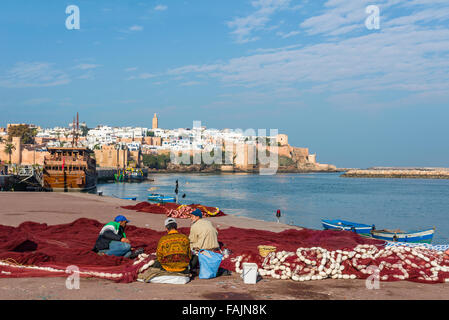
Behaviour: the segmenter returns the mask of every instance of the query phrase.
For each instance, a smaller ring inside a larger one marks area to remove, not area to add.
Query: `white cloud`
[[[135,67],[130,67],[123,70],[126,72],[130,72],[135,71],[139,68]]]
[[[166,74],[171,76],[188,75],[195,82],[195,76],[207,77],[218,80],[226,86],[259,87],[265,92],[287,87],[296,87],[303,93],[334,95],[338,98],[331,101],[341,101],[349,97],[347,92],[352,92],[355,97],[379,96],[379,92],[395,92],[407,97],[419,94],[423,96],[438,93],[440,97],[446,91],[449,97],[449,24],[440,22],[449,20],[449,2],[446,7],[440,6],[439,11],[430,25],[420,26],[418,22],[429,20],[433,13],[428,9],[399,11],[400,15],[393,18],[383,17],[380,31],[372,32],[367,31],[349,38],[347,33],[360,24],[364,29],[364,21],[348,13],[349,8],[360,8],[359,4],[351,0],[333,0],[327,2],[327,10],[333,12],[345,12],[350,15],[342,15],[348,19],[336,20],[333,24],[319,25],[316,20],[307,19],[308,33],[346,34],[345,38],[332,38],[320,43],[305,45],[294,45],[282,48],[263,49],[249,55],[234,58],[224,62],[202,65],[189,65],[168,70]],[[383,1],[386,6],[395,4],[404,5],[405,1]],[[413,100],[404,98],[401,103]],[[347,21],[359,21],[354,24]],[[326,13],[317,16],[322,18]],[[379,106],[375,102],[371,106]]]
[[[351,31],[356,27],[360,29],[365,27],[364,22],[367,17],[365,12],[366,6],[371,5],[370,0],[329,0],[324,4],[326,11],[322,14],[308,18],[299,25],[306,30],[309,35],[323,34],[322,33],[335,35],[345,33]],[[385,2],[385,0],[378,0],[378,3]]]
[[[91,64],[83,63],[81,64],[80,64],[74,67],[76,69],[85,70],[94,69],[102,66],[97,64]]]
[[[77,79],[88,80],[93,80],[95,78],[93,73],[90,69],[88,72],[77,77]]]
[[[197,81],[186,81],[188,82],[184,82],[179,85],[183,86],[192,86],[201,84],[201,82]]]
[[[245,43],[258,40],[260,37],[251,36],[253,32],[263,29],[270,20],[272,15],[278,11],[289,8],[290,0],[256,0],[251,2],[252,6],[258,10],[245,17],[238,17],[231,21],[227,22],[228,28],[235,29],[230,33],[236,38],[236,42],[241,43]]]
[[[0,76],[0,87],[15,88],[38,87],[47,87],[67,84],[71,81],[65,72],[53,68],[53,64],[45,62],[20,62],[15,64],[15,66],[9,70],[4,75]]]
[[[130,31],[142,31],[143,29],[143,27],[138,25],[134,25],[130,27],[127,29]]]
[[[148,73],[142,73],[136,76],[131,76],[125,79],[126,80],[143,80],[152,78],[156,76],[156,75]]]
[[[165,5],[158,5],[153,9],[156,11],[164,11],[168,9],[169,8]]]
[[[293,36],[295,36],[301,33],[300,31],[292,31],[287,33],[281,32],[277,32],[277,35],[282,37],[284,39],[289,38]]]

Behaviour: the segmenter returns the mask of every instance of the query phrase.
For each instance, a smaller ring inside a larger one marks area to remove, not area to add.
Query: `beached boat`
[[[125,198],[120,198],[126,200],[131,200],[136,201],[137,197],[123,197]]]
[[[148,199],[149,201],[160,202],[176,202],[175,197],[167,196],[165,196],[161,194],[150,194],[148,195]]]
[[[385,230],[371,230],[371,236],[376,239],[397,242],[423,243],[431,243],[435,230],[435,226],[431,229],[424,230],[418,231],[414,231],[408,232],[388,230],[384,229]]]
[[[375,227],[374,225],[370,225],[357,223],[338,219],[330,220],[323,220],[325,219],[321,220],[324,229],[329,230],[335,230],[352,231],[359,234],[369,235],[370,233]]]

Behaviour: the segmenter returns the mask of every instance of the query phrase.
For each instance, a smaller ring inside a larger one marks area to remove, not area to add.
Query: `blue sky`
[[[212,128],[276,129],[289,135],[290,145],[309,148],[319,162],[335,164],[340,167],[399,166],[449,166],[449,2],[445,0],[257,0],[223,1],[200,0],[188,1],[88,1],[84,0],[62,1],[2,0],[0,7],[0,127],[11,121],[33,123],[46,127],[69,124],[76,112],[91,127],[100,124],[150,127],[153,114],[158,112],[161,128],[190,127],[195,119]],[[65,11],[70,4],[80,8],[80,30],[67,30],[65,23],[68,16]],[[380,10],[380,29],[369,29],[365,26],[367,5],[376,5]]]

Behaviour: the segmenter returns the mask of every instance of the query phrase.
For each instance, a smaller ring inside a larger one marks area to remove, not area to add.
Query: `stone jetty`
[[[427,179],[449,179],[449,169],[443,168],[441,169],[377,169],[361,169],[349,170],[342,174],[341,177],[368,178],[404,178]]]

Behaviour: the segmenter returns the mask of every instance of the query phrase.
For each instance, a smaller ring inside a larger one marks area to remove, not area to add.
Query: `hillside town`
[[[189,165],[198,164],[193,160],[195,155],[207,153],[213,154],[214,150],[226,150],[227,154],[214,163],[217,170],[226,171],[232,171],[236,169],[244,171],[250,171],[260,164],[257,160],[255,154],[261,150],[277,153],[279,160],[279,167],[287,167],[292,170],[315,171],[329,171],[336,170],[335,166],[317,163],[315,154],[309,154],[308,148],[300,148],[289,146],[287,134],[277,134],[273,136],[257,136],[258,132],[227,129],[210,129],[204,126],[199,122],[194,122],[192,128],[163,129],[159,125],[158,114],[154,114],[151,128],[139,127],[113,127],[105,125],[99,125],[94,128],[88,128],[84,122],[75,127],[75,120],[66,127],[43,128],[33,124],[7,124],[7,128],[0,128],[0,162],[16,165],[42,165],[48,148],[72,146],[76,134],[78,146],[86,147],[93,151],[97,167],[110,168],[136,168],[151,167],[145,159],[162,156],[169,160],[170,155],[187,154],[191,156],[191,163],[189,157],[182,163],[174,163],[168,160],[168,167],[154,169],[175,169],[176,165]],[[23,134],[27,129],[30,133],[25,140]]]

